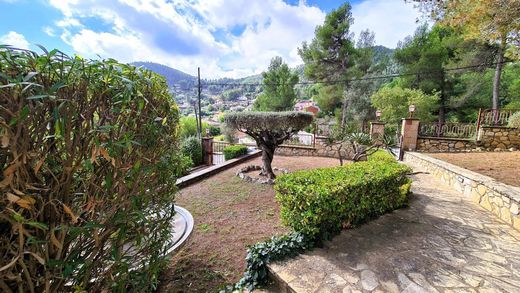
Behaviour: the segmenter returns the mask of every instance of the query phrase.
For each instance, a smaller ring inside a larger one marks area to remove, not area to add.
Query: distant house
[[[294,107],[295,112],[296,111],[303,112],[311,112],[315,117],[320,110],[316,102],[309,100],[303,100],[298,102],[297,102]]]

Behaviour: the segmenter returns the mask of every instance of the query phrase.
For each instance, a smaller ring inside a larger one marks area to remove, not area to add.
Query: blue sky
[[[297,49],[303,41],[311,41],[315,27],[323,22],[326,13],[340,6],[344,1],[332,0],[150,0],[0,0],[0,43],[37,50],[36,43],[49,48],[57,48],[69,54],[77,54],[89,58],[114,58],[123,62],[150,61],[162,63],[193,74],[200,65],[204,77],[210,78],[227,77],[240,77],[262,72],[266,69],[272,56],[282,56],[292,67],[302,63],[297,53]],[[394,48],[398,41],[413,33],[419,13],[403,0],[356,0],[351,2],[354,19],[353,32],[357,34],[364,29],[375,31],[376,43]]]

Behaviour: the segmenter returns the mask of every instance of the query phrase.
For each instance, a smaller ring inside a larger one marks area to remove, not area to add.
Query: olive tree
[[[275,175],[271,165],[276,148],[293,135],[307,126],[312,123],[313,117],[310,113],[298,112],[241,112],[239,113],[229,113],[225,115],[224,120],[227,126],[238,130],[249,135],[256,141],[257,145],[262,151],[262,156],[263,166],[261,175],[267,176],[270,179],[274,179]]]

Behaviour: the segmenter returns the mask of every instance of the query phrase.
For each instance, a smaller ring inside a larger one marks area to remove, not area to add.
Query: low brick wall
[[[474,140],[470,139],[441,138],[437,137],[419,137],[417,140],[417,151],[422,152],[432,152],[430,153],[439,152],[464,152],[472,150],[476,148],[476,144]]]
[[[331,146],[326,144],[326,137],[317,137],[316,142],[314,147],[300,146],[285,146],[283,145],[278,147],[275,152],[275,155],[290,156],[308,156],[327,157],[338,158],[338,150],[339,146]],[[351,157],[351,151],[349,146],[344,145],[342,149],[342,153],[344,158]]]
[[[503,150],[512,148],[516,149],[520,149],[520,129],[516,128],[500,127],[494,127],[482,126],[479,131],[478,138],[479,143],[483,148],[491,150]]]
[[[500,182],[492,178],[480,174],[428,156],[423,154],[411,152],[407,152],[404,156],[404,161],[419,165],[425,169],[446,185],[450,186],[474,202],[478,204],[518,230],[520,230],[520,188],[508,185]]]

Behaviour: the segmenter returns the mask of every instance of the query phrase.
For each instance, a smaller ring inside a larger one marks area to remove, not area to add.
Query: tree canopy
[[[296,99],[296,93],[294,87],[299,80],[298,74],[292,73],[286,62],[285,64],[280,56],[272,59],[267,72],[262,73],[263,79],[263,93],[258,96],[254,104],[254,110],[261,111],[283,111],[292,110]]]
[[[357,53],[353,39],[353,35],[350,31],[350,27],[353,22],[350,3],[345,3],[338,8],[327,15],[324,24],[316,27],[315,36],[311,43],[304,42],[299,50],[300,55],[305,64],[305,75],[312,80],[318,81],[345,80],[354,76],[355,70],[354,66]],[[344,125],[346,118],[347,102],[346,95],[344,95],[342,106],[341,124]]]
[[[500,84],[503,66],[506,54],[512,57],[518,57],[520,45],[520,0],[415,0],[429,13],[431,17],[440,22],[461,30],[466,38],[476,40],[497,46],[495,75],[493,81],[493,89],[492,108],[496,110],[499,106],[500,92]]]
[[[386,122],[393,124],[397,124],[404,118],[408,116],[408,106],[414,104],[416,107],[415,117],[421,119],[421,121],[430,121],[436,118],[433,114],[438,106],[439,94],[428,95],[419,90],[404,88],[397,86],[393,87],[389,86],[385,86],[378,90],[371,98],[372,104],[378,109],[382,111],[382,115],[381,119]]]
[[[271,179],[276,178],[271,165],[274,155],[275,149],[290,137],[310,124],[313,120],[312,114],[304,112],[237,112],[235,113],[229,113],[224,116],[224,121],[228,127],[236,129],[251,136],[256,142],[258,146],[262,151],[262,159],[264,166],[261,173]]]

